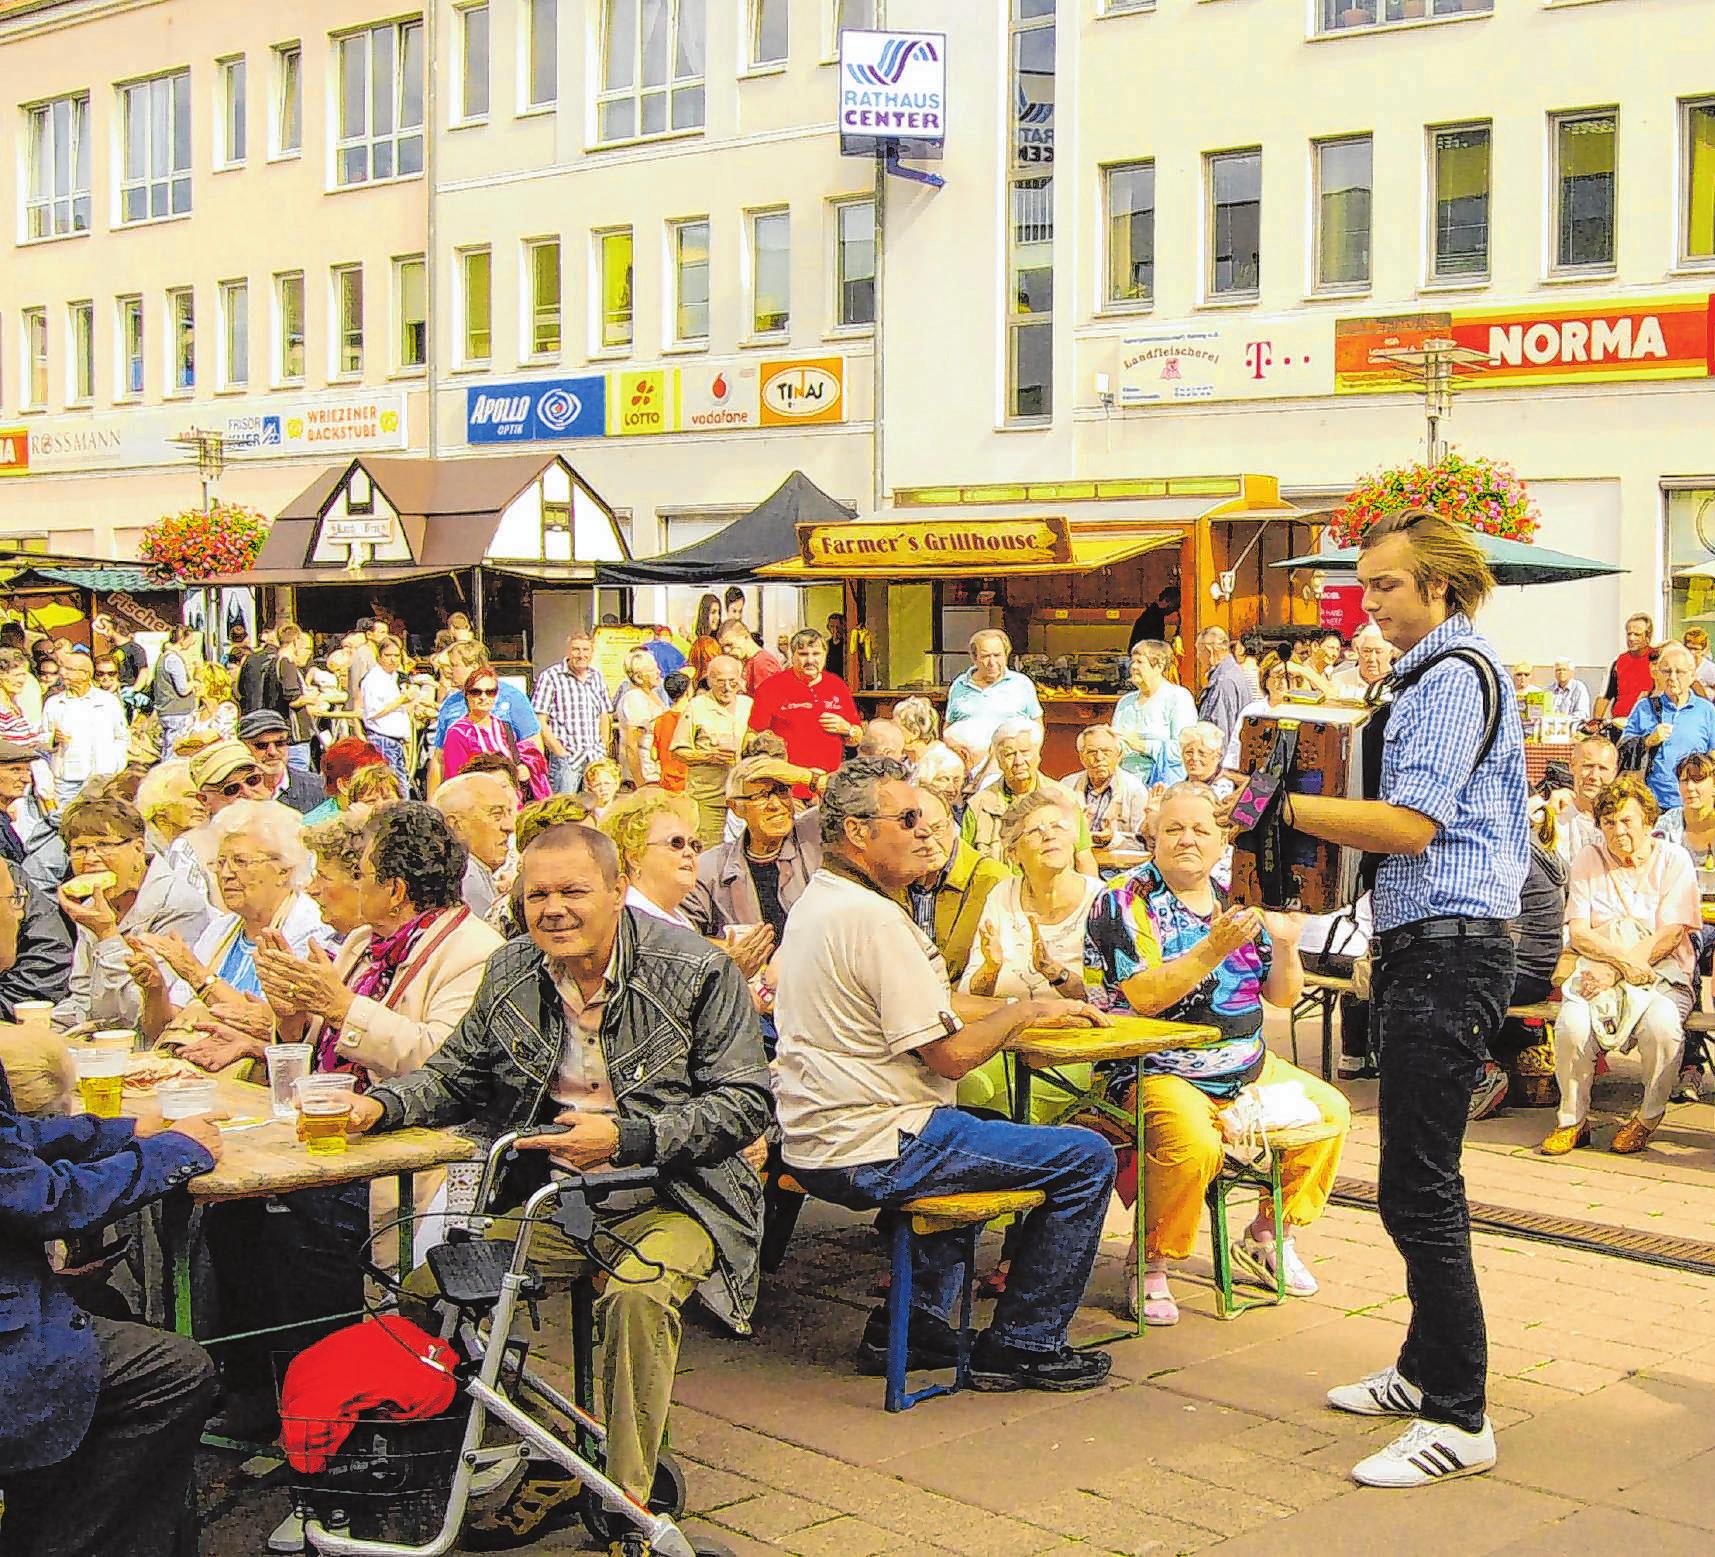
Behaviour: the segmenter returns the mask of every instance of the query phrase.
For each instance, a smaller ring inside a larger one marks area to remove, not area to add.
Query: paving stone
[[[784,1546],[796,1557],[878,1557],[911,1544],[911,1538],[850,1516],[842,1515],[835,1518],[799,1531],[784,1539]]]
[[[1556,1359],[1520,1372],[1517,1376],[1523,1379],[1550,1385],[1581,1394],[1591,1394],[1623,1379],[1626,1375],[1618,1369],[1600,1367],[1592,1364]]]
[[[722,1526],[759,1539],[780,1543],[780,1538],[835,1517],[836,1509],[779,1490],[768,1490],[757,1496],[719,1509],[717,1517]]]
[[[1616,1551],[1647,1552],[1650,1557],[1706,1557],[1711,1545],[1708,1532],[1684,1524],[1612,1507],[1586,1507],[1551,1525],[1545,1526],[1497,1550],[1509,1557],[1564,1557],[1568,1553]]]
[[[1181,1518],[1223,1536],[1237,1535],[1287,1516],[1294,1509],[1259,1494],[1266,1481],[1258,1477],[1256,1490],[1239,1490],[1159,1465],[1148,1465],[1100,1478],[1099,1495],[1142,1511],[1150,1520],[1159,1515]]]
[[[1715,1532],[1715,1501],[1708,1496],[1708,1490],[1715,1475],[1715,1452],[1709,1452],[1606,1496],[1602,1500],[1642,1514],[1693,1526],[1705,1532]]]
[[[1130,1557],[1167,1557],[1173,1553],[1190,1554],[1218,1543],[1219,1534],[1185,1520],[1153,1514],[1142,1520],[1134,1508],[1087,1491],[1070,1490],[1040,1500],[1021,1513],[1034,1524],[1080,1537],[1094,1548]]]

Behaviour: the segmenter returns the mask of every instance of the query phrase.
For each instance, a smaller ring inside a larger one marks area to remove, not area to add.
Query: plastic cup
[[[291,1122],[296,1116],[294,1085],[309,1075],[313,1051],[312,1046],[306,1043],[271,1044],[266,1051],[266,1063],[271,1096],[273,1118]]]
[[[346,1130],[349,1123],[355,1091],[355,1076],[337,1073],[316,1073],[299,1078],[294,1085],[298,1137],[311,1155],[333,1155],[342,1153],[347,1149]]]
[[[24,1001],[15,1003],[13,1020],[19,1026],[27,1028],[42,1028],[50,1026],[54,1007],[53,1001]]]
[[[135,1030],[127,1029],[107,1029],[95,1031],[90,1040],[92,1047],[105,1048],[116,1048],[128,1053],[137,1050],[141,1045],[141,1034]]]
[[[74,1052],[80,1101],[83,1111],[99,1118],[116,1118],[120,1115],[123,1080],[127,1065],[128,1051],[115,1048],[100,1048],[85,1045]]]
[[[214,1078],[185,1078],[162,1083],[156,1090],[164,1123],[214,1112],[217,1105],[217,1086]]]

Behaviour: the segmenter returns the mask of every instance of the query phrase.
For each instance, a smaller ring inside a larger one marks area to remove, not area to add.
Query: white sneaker
[[[1233,1258],[1242,1275],[1254,1283],[1270,1289],[1276,1287],[1275,1241],[1271,1238],[1264,1240],[1247,1236],[1232,1247]],[[1285,1287],[1289,1294],[1304,1297],[1315,1295],[1319,1289],[1318,1282],[1297,1253],[1293,1239],[1287,1236],[1281,1246],[1285,1272]]]
[[[1354,1384],[1337,1387],[1326,1392],[1327,1403],[1337,1409],[1358,1415],[1414,1417],[1421,1408],[1423,1398],[1421,1390],[1404,1379],[1395,1367],[1388,1367],[1365,1377]]]
[[[1355,1480],[1364,1485],[1383,1488],[1413,1488],[1486,1471],[1496,1464],[1496,1446],[1491,1422],[1485,1417],[1481,1432],[1469,1433],[1448,1424],[1417,1420],[1384,1449],[1359,1463],[1351,1472]]]

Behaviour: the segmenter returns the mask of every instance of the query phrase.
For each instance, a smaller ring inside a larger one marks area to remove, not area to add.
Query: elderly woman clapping
[[[462,904],[461,886],[466,852],[439,811],[424,803],[400,802],[377,813],[369,825],[355,885],[362,922],[331,960],[312,947],[308,956],[297,955],[270,940],[256,952],[259,976],[285,1041],[303,1040],[314,1044],[313,1070],[355,1072],[361,1083],[409,1074],[438,1048],[469,1007],[489,956],[503,944],[500,936]]]
[[[1567,914],[1569,948],[1581,961],[1567,985],[1554,1034],[1557,1077],[1561,1094],[1557,1126],[1538,1148],[1545,1155],[1561,1155],[1589,1142],[1590,1091],[1598,1052],[1638,1049],[1645,1076],[1642,1106],[1616,1131],[1610,1149],[1622,1155],[1642,1151],[1663,1117],[1681,1060],[1684,1019],[1692,1007],[1694,959],[1691,937],[1701,920],[1696,870],[1684,847],[1650,835],[1658,810],[1650,788],[1636,774],[1624,774],[1602,790],[1593,807],[1601,839],[1575,854],[1569,872]]]
[[[1232,1258],[1249,1277],[1273,1286],[1277,1267],[1284,1266],[1287,1290],[1307,1296],[1318,1286],[1297,1252],[1292,1230],[1313,1222],[1327,1205],[1349,1120],[1349,1106],[1337,1090],[1269,1053],[1262,1038],[1263,1001],[1289,1009],[1302,991],[1296,918],[1228,907],[1210,876],[1227,845],[1210,787],[1188,780],[1167,789],[1160,805],[1155,859],[1114,882],[1090,907],[1085,958],[1100,975],[1099,1003],[1109,1009],[1213,1026],[1223,1037],[1215,1046],[1153,1053],[1142,1061],[1148,1169],[1145,1182],[1147,1243],[1144,1318],[1153,1325],[1176,1324],[1179,1313],[1167,1282],[1170,1263],[1188,1258],[1196,1242],[1205,1193],[1224,1161],[1221,1114],[1250,1085],[1294,1084],[1293,1100],[1334,1128],[1326,1139],[1280,1152],[1286,1238],[1277,1250],[1266,1198]],[[1110,1076],[1110,1094],[1127,1093],[1136,1080],[1131,1061]],[[1128,1197],[1123,1166],[1117,1189]],[[1137,1193],[1134,1163],[1128,1196]],[[1127,1289],[1135,1313],[1135,1289]]]
[[[316,905],[301,889],[310,875],[310,860],[301,838],[301,816],[273,801],[238,801],[224,808],[208,824],[216,844],[211,874],[225,911],[216,914],[192,947],[177,936],[137,935],[128,968],[142,991],[141,1026],[149,1037],[158,1039],[169,1026],[213,1034],[184,1044],[183,1056],[212,1071],[262,1054],[273,1022],[264,1003],[255,959],[259,940],[274,937],[301,957],[312,940],[325,941],[329,934]]]

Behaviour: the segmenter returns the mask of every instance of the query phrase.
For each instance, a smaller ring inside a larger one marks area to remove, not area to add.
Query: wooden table
[[[1069,1080],[1060,1071],[1060,1066],[1137,1059],[1167,1050],[1203,1046],[1221,1041],[1222,1035],[1214,1026],[1180,1023],[1127,1014],[1115,1014],[1112,1027],[1021,1029],[1005,1046],[1016,1058],[1012,1116],[1015,1122],[1029,1122],[1033,1076],[1038,1076],[1067,1095],[1072,1109],[1083,1103],[1135,1131],[1137,1179],[1134,1212],[1137,1275],[1140,1297],[1134,1332],[1123,1330],[1088,1343],[1094,1345],[1146,1332],[1141,1295],[1146,1260],[1144,1092],[1140,1064],[1131,1119],[1116,1105]]]
[[[1128,871],[1148,861],[1151,857],[1147,851],[1135,849],[1099,848],[1093,852],[1099,870]]]

